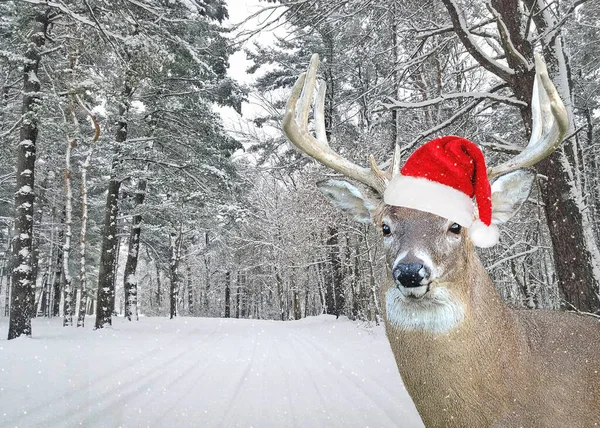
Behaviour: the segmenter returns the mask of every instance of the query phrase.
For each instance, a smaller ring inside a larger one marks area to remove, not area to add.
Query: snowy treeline
[[[520,152],[531,134],[530,104],[533,81],[533,51],[541,51],[573,121],[564,147],[537,166],[536,190],[518,217],[502,229],[501,245],[480,254],[504,297],[514,306],[574,308],[589,312],[600,311],[600,260],[597,213],[600,209],[597,127],[599,57],[596,48],[600,9],[594,3],[501,0],[479,3],[445,0],[420,1],[360,0],[265,1],[259,27],[246,25],[231,32],[225,0],[197,0],[184,2],[71,0],[57,3],[26,0],[0,2],[0,154],[1,158],[0,237],[2,244],[0,307],[4,317],[11,313],[11,337],[29,333],[32,316],[64,316],[64,325],[82,324],[85,314],[94,314],[98,329],[109,323],[114,313],[135,319],[140,315],[252,317],[287,320],[325,312],[375,321],[380,314],[378,279],[385,274],[375,231],[356,224],[328,206],[313,184],[331,173],[295,152],[278,129],[285,100],[297,76],[305,69],[311,53],[319,53],[323,61],[320,74],[327,86],[326,131],[332,147],[365,167],[370,153],[380,162],[387,160],[398,141],[405,157],[419,144],[442,134],[459,134],[483,146],[489,164]],[[255,64],[247,71],[255,76],[254,87],[244,87],[227,76],[228,57],[241,48]],[[255,106],[247,125],[225,129],[215,106],[229,106],[241,113],[249,96]],[[280,27],[276,43],[260,44],[260,29]]]

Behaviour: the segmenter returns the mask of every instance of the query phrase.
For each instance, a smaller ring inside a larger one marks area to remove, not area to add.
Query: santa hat
[[[384,193],[384,202],[389,205],[406,207],[432,213],[450,220],[469,229],[469,235],[473,243],[479,247],[490,247],[498,243],[499,233],[498,228],[491,223],[492,214],[491,188],[487,175],[487,169],[482,151],[471,141],[455,136],[447,136],[430,141],[419,148],[408,158],[400,173],[391,180]],[[473,196],[476,200],[479,218],[474,221],[474,209]]]

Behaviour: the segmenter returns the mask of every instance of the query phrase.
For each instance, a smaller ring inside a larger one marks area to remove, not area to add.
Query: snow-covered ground
[[[112,328],[98,331],[61,327],[60,320],[35,319],[33,325],[34,337],[6,341],[7,319],[0,319],[0,426],[5,427],[391,427],[423,427],[419,417],[401,382],[383,327],[368,328],[360,324],[327,315],[288,322],[227,319],[181,318],[170,320],[162,318],[143,318],[133,324],[116,318]]]

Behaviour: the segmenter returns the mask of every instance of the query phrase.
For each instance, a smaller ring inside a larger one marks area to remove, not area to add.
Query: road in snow
[[[116,318],[112,328],[98,331],[60,326],[61,320],[34,319],[34,338],[6,341],[7,319],[0,319],[0,426],[5,427],[355,427],[423,427],[418,415],[402,384],[382,327],[369,327],[327,315],[298,321],[283,322],[228,319],[182,318],[171,320],[160,318],[143,318],[133,324]]]

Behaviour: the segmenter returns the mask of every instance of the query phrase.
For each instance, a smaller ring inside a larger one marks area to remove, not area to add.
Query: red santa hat
[[[417,149],[407,160],[400,173],[391,180],[384,193],[384,202],[389,205],[406,207],[432,213],[450,220],[469,229],[469,235],[473,243],[479,247],[490,247],[498,243],[499,233],[498,228],[491,223],[492,214],[491,188],[487,175],[487,170],[483,154],[479,147],[471,141],[455,136],[447,136],[432,140]],[[474,220],[474,208],[473,197],[475,197],[479,218]]]

